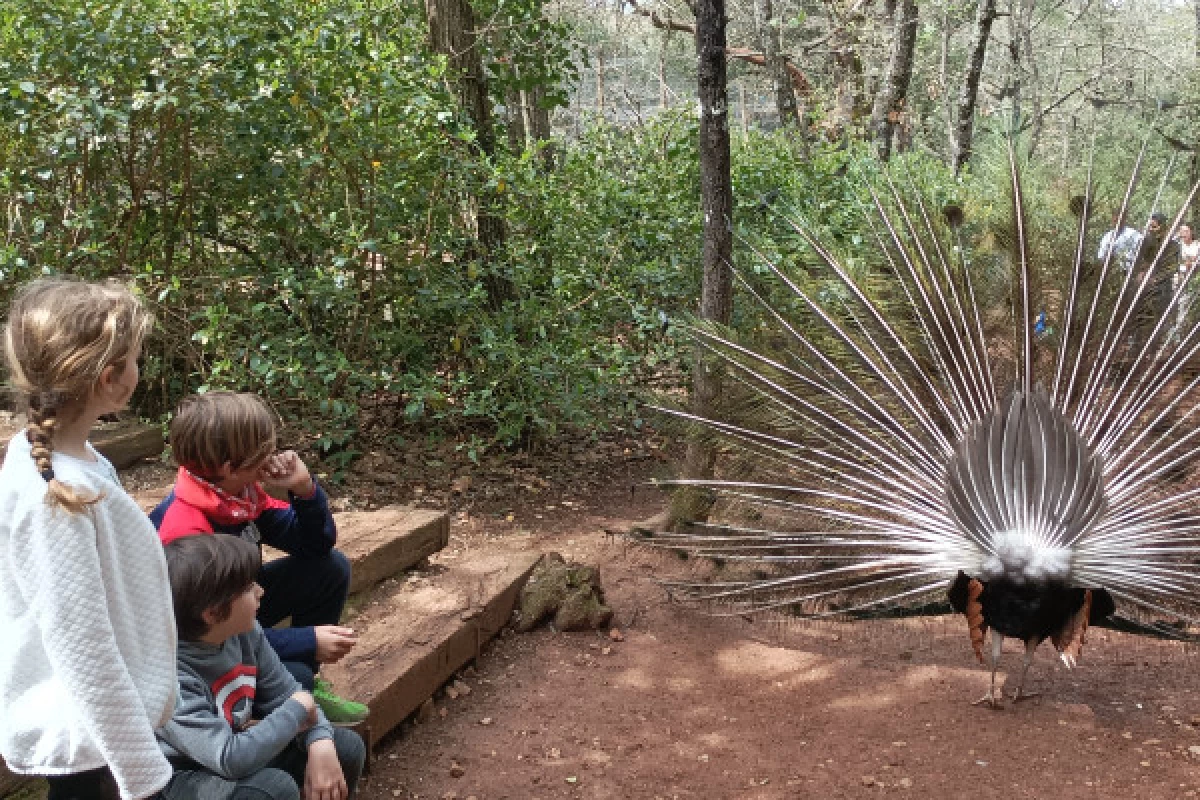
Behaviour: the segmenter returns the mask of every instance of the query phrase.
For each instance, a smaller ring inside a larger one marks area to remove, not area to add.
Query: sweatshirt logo
[[[215,700],[215,704],[231,727],[236,731],[243,731],[251,718],[256,689],[257,668],[251,665],[239,664],[214,681],[211,687]]]

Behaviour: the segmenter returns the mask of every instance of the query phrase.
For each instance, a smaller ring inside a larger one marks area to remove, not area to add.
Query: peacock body
[[[962,213],[933,214],[919,194],[903,196],[890,177],[873,186],[864,224],[882,259],[874,272],[849,269],[800,224],[791,225],[838,290],[816,292],[764,257],[766,272],[784,289],[782,301],[738,275],[773,323],[772,335],[749,344],[708,326],[691,328],[694,341],[722,363],[739,401],[708,417],[665,408],[748,456],[720,480],[691,481],[725,495],[751,522],[704,523],[653,537],[653,543],[754,568],[751,574],[717,582],[667,581],[670,592],[730,611],[780,609],[803,615],[859,615],[918,606],[947,593],[953,609],[965,615],[974,649],[982,662],[991,630],[992,689],[983,700],[998,706],[994,678],[1004,636],[1026,642],[1018,698],[1037,644],[1051,638],[1065,665],[1074,666],[1089,626],[1114,615],[1195,622],[1200,604],[1200,515],[1194,510],[1199,488],[1180,488],[1169,481],[1196,457],[1200,429],[1192,424],[1199,378],[1189,368],[1200,348],[1200,323],[1179,324],[1194,265],[1176,274],[1168,236],[1144,239],[1154,246],[1135,261],[1112,248],[1097,263],[1088,257],[1091,175],[1080,209],[1075,245],[1060,291],[1035,293],[1054,271],[1031,266],[1017,157],[1010,148],[1008,170],[1012,200],[1010,325],[995,324],[995,311],[979,301],[959,236]],[[1037,341],[1047,297],[1056,298],[1061,328],[1053,342]],[[1119,209],[1125,218],[1141,172],[1140,156]]]

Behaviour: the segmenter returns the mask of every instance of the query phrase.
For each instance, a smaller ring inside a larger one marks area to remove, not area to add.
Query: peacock
[[[990,661],[992,684],[979,703],[1002,707],[995,676],[1006,636],[1026,644],[1013,702],[1026,697],[1025,680],[1037,646],[1049,638],[1066,668],[1075,667],[1090,624],[1153,617],[1157,632],[1183,636],[1200,615],[1200,487],[1179,484],[1197,453],[1200,325],[1185,314],[1192,270],[1171,259],[1171,235],[1143,235],[1137,255],[1113,248],[1093,259],[1088,228],[1096,191],[1090,162],[1084,194],[1071,200],[1079,225],[1065,229],[1074,251],[1057,261],[1031,247],[1017,147],[1010,143],[1000,175],[1012,214],[1002,232],[990,232],[992,248],[1006,253],[1001,302],[987,302],[963,241],[963,210],[954,204],[939,208],[894,170],[865,183],[862,233],[878,263],[851,263],[823,245],[805,224],[785,222],[812,257],[806,269],[786,268],[754,247],[756,270],[735,273],[741,290],[761,308],[766,323],[745,336],[695,322],[687,328],[693,343],[723,368],[726,391],[719,412],[702,416],[676,408],[660,408],[743,458],[726,460],[717,480],[674,482],[713,491],[727,503],[725,518],[651,536],[649,543],[713,559],[726,567],[720,580],[663,580],[671,595],[698,601],[721,614],[773,609],[802,616],[864,616],[950,606],[966,618],[971,644],[981,664]],[[1146,158],[1144,144],[1120,201],[1118,222],[1128,217]],[[1173,233],[1196,195],[1194,187],[1166,230]]]

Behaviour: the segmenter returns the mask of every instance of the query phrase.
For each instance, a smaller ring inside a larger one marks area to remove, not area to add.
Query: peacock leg
[[[1002,696],[996,693],[996,675],[1003,645],[1003,636],[993,629],[991,633],[991,651],[990,655],[991,667],[991,682],[989,692],[983,697],[972,705],[981,705],[986,704],[995,709],[1000,709],[1002,705]]]
[[[1040,693],[1034,692],[1024,692],[1024,685],[1027,675],[1033,660],[1038,643],[1037,639],[1031,639],[1026,642],[1026,651],[1023,660],[1023,665],[1020,679],[1016,688],[1013,694],[1012,701],[1014,704],[1023,699],[1037,696]]]

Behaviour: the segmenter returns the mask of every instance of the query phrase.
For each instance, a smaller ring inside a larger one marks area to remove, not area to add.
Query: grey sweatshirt
[[[318,708],[318,723],[303,733],[299,732],[307,717],[304,707],[290,696],[302,688],[284,668],[257,623],[251,632],[232,637],[219,646],[193,641],[179,641],[177,659],[179,697],[172,720],[157,731],[163,752],[177,767],[190,768],[189,761],[228,780],[240,780],[264,768],[298,735],[305,748],[316,740],[333,738],[332,728]]]

